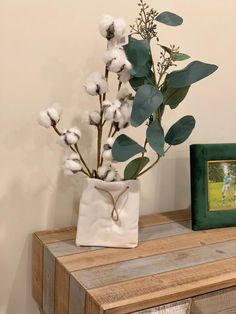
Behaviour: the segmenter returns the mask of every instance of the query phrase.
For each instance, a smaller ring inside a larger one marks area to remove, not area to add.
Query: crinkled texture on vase
[[[102,36],[104,37],[109,41],[110,41],[114,39],[118,39],[124,36],[126,25],[125,21],[122,19],[114,19],[112,16],[108,15],[104,15],[99,24],[99,30]]]
[[[76,127],[74,127],[63,131],[62,135],[60,137],[59,143],[63,146],[69,146],[77,143],[81,137],[81,131]]]
[[[110,166],[112,165],[107,164],[107,165],[102,166],[98,168],[98,174],[99,178],[105,181],[109,182],[118,181],[120,178],[117,172],[114,167]]]
[[[97,111],[92,111],[94,112],[90,112],[89,115],[89,124],[91,125],[95,125],[95,126],[99,125],[99,124],[101,121],[101,116],[99,112]]]
[[[42,126],[46,128],[51,128],[49,127],[54,126],[59,122],[61,113],[60,111],[53,107],[50,107],[45,110],[40,112],[39,115],[38,119],[38,123]]]
[[[78,172],[82,170],[82,167],[79,155],[74,153],[72,154],[66,158],[64,166],[64,174],[67,175],[74,175],[78,173]]]
[[[118,74],[125,70],[131,70],[132,67],[131,64],[128,60],[122,47],[116,47],[107,50],[104,57],[104,61],[108,70],[115,73],[119,73]]]
[[[108,86],[107,82],[105,78],[102,74],[98,72],[94,72],[88,77],[84,85],[86,91],[89,95],[94,96],[100,95],[106,93],[108,90]]]

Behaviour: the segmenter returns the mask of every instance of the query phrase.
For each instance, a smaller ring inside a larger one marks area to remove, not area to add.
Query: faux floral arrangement
[[[104,75],[99,72],[91,73],[84,85],[86,91],[89,95],[98,97],[98,109],[89,113],[88,118],[88,123],[97,129],[97,160],[96,169],[91,169],[83,157],[82,150],[79,144],[81,133],[79,127],[74,127],[61,131],[57,128],[61,117],[61,111],[52,106],[44,111],[40,112],[39,123],[46,128],[53,128],[58,135],[60,144],[71,149],[72,153],[66,158],[64,166],[65,175],[74,175],[80,172],[91,178],[95,178],[109,182],[123,180],[136,179],[152,168],[168,150],[171,146],[183,143],[190,135],[195,125],[194,117],[187,115],[178,120],[166,133],[163,129],[162,122],[166,105],[174,110],[186,96],[191,85],[213,73],[217,69],[216,65],[195,61],[191,62],[184,68],[180,70],[170,71],[177,63],[190,58],[187,54],[180,52],[178,47],[174,45],[168,47],[161,44],[157,35],[158,22],[171,26],[181,25],[183,21],[181,17],[170,12],[159,13],[141,0],[138,4],[140,11],[134,25],[130,25],[131,29],[127,44],[125,38],[126,26],[123,19],[116,19],[107,15],[102,18],[99,25],[100,34],[107,40],[107,49],[104,55],[105,71]],[[146,132],[143,146],[123,133],[128,126],[137,127],[146,123]],[[118,92],[116,98],[112,100],[107,96],[110,89],[109,78],[114,72],[118,80]],[[124,162],[140,153],[140,155],[129,162],[125,168],[124,175],[120,176],[114,166],[114,162]],[[150,43],[155,40],[161,51],[159,62],[154,62]],[[147,144],[156,152],[156,159],[151,162],[146,153]],[[104,135],[104,127],[109,123],[109,131]]]

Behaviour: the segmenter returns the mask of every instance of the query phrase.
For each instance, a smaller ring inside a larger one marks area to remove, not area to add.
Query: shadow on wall
[[[141,214],[146,213],[160,212],[167,211],[171,211],[179,209],[190,208],[190,187],[189,160],[186,158],[166,158],[164,157],[157,166],[144,177],[142,179],[142,187],[149,186],[148,190],[141,187],[141,191],[142,195],[141,200]]]

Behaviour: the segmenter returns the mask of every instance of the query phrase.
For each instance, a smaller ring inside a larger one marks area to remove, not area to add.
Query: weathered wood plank
[[[55,270],[55,258],[54,258],[46,247],[44,247],[44,251],[43,276],[43,310],[45,314],[54,314],[54,290]]]
[[[52,243],[46,245],[49,250],[53,256],[54,255],[56,257],[66,256],[67,255],[78,254],[90,251],[102,249],[98,247],[84,247],[76,246],[75,244],[75,240],[73,239],[74,240],[70,240]]]
[[[169,223],[174,222],[178,222],[188,220],[192,219],[191,218],[191,210],[187,209],[182,209],[184,210],[179,210],[170,212],[166,212],[153,214],[141,216],[139,222],[139,226],[142,227],[146,227],[156,225]]]
[[[69,307],[69,314],[72,314],[85,313],[85,305],[86,293],[84,288],[71,276],[70,279],[70,288]]]
[[[224,313],[228,310],[236,309],[236,287],[225,289],[211,293],[210,293],[193,298],[192,302],[191,313],[192,314],[204,313],[206,314],[222,312]]]
[[[184,300],[160,306],[153,308],[151,308],[144,310],[136,312],[133,312],[133,314],[189,314],[190,312],[191,303],[191,299],[186,299],[188,300]]]
[[[236,256],[236,240],[199,247],[176,251],[159,255],[150,256],[146,257],[98,267],[77,271],[73,273],[76,279],[84,286],[88,289],[91,289],[111,284],[115,282],[119,282],[162,273],[163,272],[168,272],[182,268],[190,267],[196,265],[215,261],[233,257]]]
[[[145,241],[152,239],[158,239],[181,234],[192,233],[192,231],[189,227],[191,223],[190,221],[186,221],[180,225],[176,223],[167,224],[154,227],[148,227],[140,230],[140,241]],[[58,256],[58,260],[62,263],[69,272],[75,271],[82,268],[83,264],[77,263],[81,256],[87,252],[81,253],[76,254],[70,254],[63,256]],[[96,251],[101,251],[101,255],[111,252],[116,252],[116,255],[122,252],[126,254],[123,255],[123,259],[126,259],[126,256],[129,256],[130,252],[132,255],[131,251],[136,252],[136,248],[131,250],[127,249],[121,249],[97,248]],[[92,247],[91,249],[86,251],[95,251]],[[138,248],[142,243],[140,242]],[[64,248],[61,249],[64,250]]]
[[[228,228],[226,229],[213,229],[206,231],[193,232],[186,237],[186,234],[180,235],[173,237],[162,238],[150,241],[140,242],[139,246],[131,250],[123,249],[107,249],[85,252],[79,255],[65,256],[59,258],[60,262],[66,267],[68,271],[82,270],[82,269],[114,263],[149,256],[180,250],[221,242],[229,240],[236,240],[236,228]]]
[[[154,226],[143,228],[139,230],[139,241],[145,241],[170,236],[181,234],[190,233],[192,232],[191,228],[191,221],[183,221],[182,224],[176,223],[165,224],[158,226]],[[84,252],[97,250],[105,248],[99,247],[76,247],[73,239],[67,241],[63,241],[47,244],[48,248],[54,256],[58,257],[75,254],[79,254]]]
[[[106,313],[128,313],[168,303],[221,289],[236,285],[236,258],[232,258],[230,259],[222,260],[215,262],[204,264],[160,274],[152,276],[143,277],[135,280],[126,281],[98,288],[89,290],[90,294],[99,305],[104,309]]]
[[[141,216],[140,219],[140,227],[142,228],[147,227],[174,222],[178,222],[188,220],[192,219],[191,218],[191,214],[190,210],[177,210],[179,211],[160,213],[154,214]],[[76,233],[76,227],[72,226],[71,227],[55,229],[53,230],[39,231],[34,234],[45,244],[53,243],[63,241],[75,239]]]
[[[69,227],[65,228],[55,229],[51,231],[50,230],[46,231],[39,231],[35,233],[40,240],[45,244],[68,240],[75,239],[76,233],[76,227]]]
[[[69,312],[69,289],[70,283],[69,274],[61,264],[57,261],[56,260],[55,271],[55,314],[68,314]]]
[[[191,227],[191,222],[192,221],[189,220],[179,223],[174,222],[172,223],[146,227],[139,230],[139,241],[144,241],[167,237],[176,235],[181,234],[191,233],[192,232]]]
[[[85,310],[85,314],[103,314],[104,312],[99,306],[91,297],[88,293],[86,293]]]
[[[32,295],[36,302],[38,303],[39,307],[42,307],[43,303],[43,280],[42,282],[43,274],[43,244],[35,234],[33,234],[32,239]]]

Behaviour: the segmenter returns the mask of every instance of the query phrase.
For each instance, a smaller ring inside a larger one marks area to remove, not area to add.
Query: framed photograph
[[[202,230],[212,228],[236,226],[236,144],[195,144],[190,146],[191,183],[191,197],[192,219],[192,226],[193,230]]]

